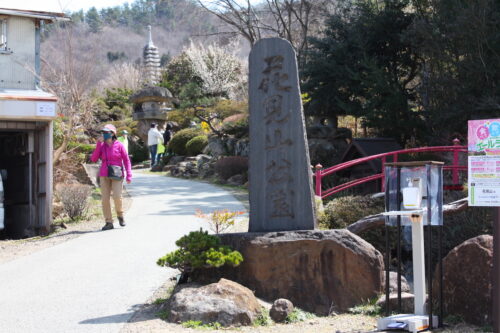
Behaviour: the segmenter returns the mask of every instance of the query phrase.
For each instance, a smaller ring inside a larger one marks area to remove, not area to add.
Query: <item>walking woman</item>
[[[116,133],[116,128],[111,124],[107,124],[101,131],[102,135],[99,138],[94,151],[91,157],[91,162],[96,162],[100,159],[102,162],[99,174],[100,180],[103,213],[105,220],[105,224],[102,230],[114,229],[110,200],[113,196],[116,211],[120,226],[125,227],[125,221],[123,215],[122,194],[124,174],[124,168],[126,173],[125,180],[130,185],[132,177],[130,160],[125,148],[122,143],[117,140]]]

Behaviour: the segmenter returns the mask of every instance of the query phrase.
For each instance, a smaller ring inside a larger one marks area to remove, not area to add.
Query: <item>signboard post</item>
[[[487,119],[485,120],[472,120],[468,122],[468,198],[469,206],[494,207],[493,216],[493,254],[492,295],[493,305],[492,314],[494,333],[500,333],[500,225],[500,119]]]

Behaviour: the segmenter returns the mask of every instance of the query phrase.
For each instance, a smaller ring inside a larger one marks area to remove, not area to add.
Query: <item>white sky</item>
[[[104,8],[118,6],[127,3],[131,4],[135,0],[0,0],[0,8],[7,8],[25,10],[32,10],[48,12],[68,12],[66,11],[74,12],[82,9],[85,11],[92,7],[96,7],[98,10]],[[263,0],[249,0],[253,4],[261,2]],[[242,0],[243,6],[247,1]]]
[[[77,11],[81,9],[86,10],[94,6],[98,9],[120,5],[133,2],[133,0],[129,1],[123,0],[0,0],[0,9],[3,5],[10,8],[23,9],[32,9],[50,12],[72,11]],[[20,7],[22,8],[15,8]]]

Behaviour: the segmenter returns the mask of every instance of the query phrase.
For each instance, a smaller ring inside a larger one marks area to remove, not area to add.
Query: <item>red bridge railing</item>
[[[323,199],[334,194],[361,184],[381,179],[381,191],[384,192],[384,169],[387,159],[392,157],[392,162],[397,162],[400,155],[422,153],[440,153],[453,152],[453,161],[451,165],[444,165],[443,170],[452,171],[452,184],[444,187],[448,190],[461,190],[462,186],[459,182],[459,172],[467,171],[467,165],[460,165],[459,153],[467,153],[467,146],[461,146],[456,138],[453,146],[444,146],[426,147],[401,150],[379,154],[353,160],[336,165],[329,168],[323,169],[321,165],[316,165],[316,171],[314,175],[315,179],[315,193]],[[374,160],[380,160],[382,165],[381,173],[376,174],[353,180],[335,186],[329,189],[324,190],[322,187],[322,178],[329,176],[357,165],[363,164]]]

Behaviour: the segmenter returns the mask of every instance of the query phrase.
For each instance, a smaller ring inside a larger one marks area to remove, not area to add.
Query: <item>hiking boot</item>
[[[118,219],[120,226],[124,227],[126,224],[123,217],[118,217]]]
[[[113,229],[114,229],[113,223],[111,223],[107,222],[103,228],[102,226],[102,231]]]

